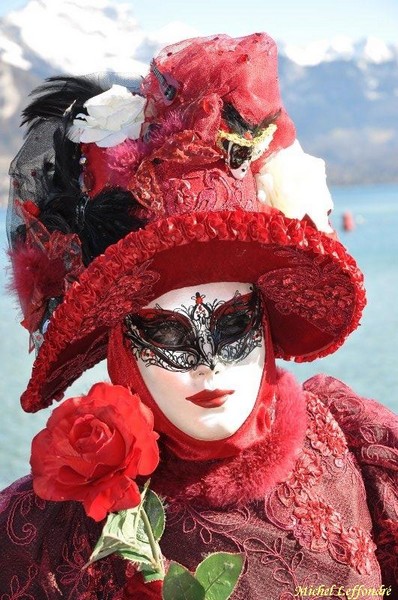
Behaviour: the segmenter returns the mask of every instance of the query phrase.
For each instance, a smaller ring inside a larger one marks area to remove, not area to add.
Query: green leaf
[[[177,562],[171,562],[163,584],[162,594],[163,600],[205,600],[205,592],[202,586],[188,570]]]
[[[155,540],[159,541],[164,532],[165,526],[165,512],[164,507],[157,494],[148,488],[144,502],[143,507],[149,519],[152,529]]]
[[[120,545],[117,541],[113,544],[110,542],[106,542],[102,544],[99,539],[90,557],[88,562],[85,564],[83,568],[86,568],[93,563],[106,557],[111,554],[117,552],[119,549]]]
[[[106,521],[99,539],[92,553],[88,562],[85,566],[86,567],[94,562],[111,554],[117,551],[121,543],[120,528],[120,524],[124,517],[120,514],[110,513]]]
[[[220,552],[208,556],[204,561],[198,565],[195,574],[196,578],[205,590],[205,600],[227,600],[231,595],[237,583],[243,568],[244,559],[244,555]]]
[[[152,551],[149,543],[146,544],[142,542],[134,544],[128,544],[121,540],[115,540],[105,536],[103,540],[98,542],[88,562],[85,566],[86,567],[93,563],[106,557],[113,553],[117,553],[128,559],[141,564],[145,564],[149,566],[154,566]]]
[[[149,490],[149,479],[141,492],[141,503],[136,507],[110,514],[106,521],[100,537],[86,566],[111,554],[116,552],[125,558],[138,563],[142,567],[147,566],[149,571],[163,572],[161,553],[158,541],[163,533],[165,524],[164,508],[158,496]]]
[[[141,518],[141,513],[143,509],[145,500],[148,492],[148,487],[151,480],[147,480],[142,489],[141,494],[141,499],[140,503],[136,507],[121,511],[116,514],[122,515],[124,517],[121,523],[121,531],[122,537],[130,543],[134,543],[137,536],[137,532]]]
[[[150,549],[148,553],[141,549],[130,547],[125,546],[117,550],[118,554],[124,558],[140,565],[143,565],[151,567],[155,570],[155,567]]]

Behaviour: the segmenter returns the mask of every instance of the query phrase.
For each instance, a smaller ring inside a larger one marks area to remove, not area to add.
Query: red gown
[[[382,599],[383,587],[391,590],[390,599],[398,596],[398,421],[388,409],[373,401],[361,398],[336,379],[323,376],[312,377],[301,390],[288,373],[279,374],[274,432],[283,431],[283,444],[276,434],[273,444],[263,439],[236,457],[200,463],[181,460],[163,448],[161,464],[152,479],[151,487],[167,498],[167,525],[161,544],[164,555],[193,570],[207,553],[221,550],[245,553],[244,572],[231,598],[235,600],[292,600],[296,596],[319,598],[348,597],[345,592],[357,585],[372,591],[369,597]],[[44,502],[33,493],[30,476],[16,482],[2,493],[0,500],[1,539],[0,544],[0,600],[55,600],[59,598],[73,600],[114,600],[127,598],[123,589],[133,567],[119,557],[111,556],[83,569],[103,527],[86,516],[79,502]],[[284,415],[294,415],[294,406],[305,405],[307,417],[303,440],[288,472],[277,471],[288,449],[289,427],[294,427],[294,419],[284,428]],[[277,483],[273,482],[273,472],[278,472]]]

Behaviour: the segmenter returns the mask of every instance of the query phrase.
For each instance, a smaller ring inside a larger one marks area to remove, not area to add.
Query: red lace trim
[[[280,313],[288,315],[292,313],[298,315],[321,330],[337,336],[349,320],[352,312],[352,298],[351,293],[347,286],[346,278],[337,264],[331,264],[327,257],[314,261],[294,248],[287,248],[279,250],[275,250],[275,254],[288,259],[293,266],[270,271],[259,279],[258,284],[264,295],[272,300]],[[340,297],[336,304],[336,296]]]
[[[292,357],[280,348],[278,356],[286,359],[309,360],[332,353],[341,345],[349,333],[357,327],[365,302],[362,276],[354,260],[339,242],[315,230],[307,223],[285,218],[277,211],[262,213],[220,211],[216,212],[178,215],[150,225],[146,229],[129,234],[91,263],[77,282],[72,285],[63,302],[56,310],[50,323],[41,349],[35,363],[34,373],[29,385],[21,400],[24,411],[33,412],[52,403],[51,390],[46,397],[42,398],[44,384],[59,356],[71,343],[82,339],[100,323],[109,326],[122,316],[123,311],[136,310],[151,299],[152,286],[157,277],[152,262],[152,270],[148,271],[149,260],[153,259],[163,251],[183,246],[193,242],[209,242],[214,239],[224,241],[256,242],[271,249],[273,245],[296,248],[297,254],[302,251],[312,253],[321,264],[327,255],[335,269],[340,268],[345,277],[345,286],[339,285],[333,295],[335,306],[339,306],[341,299],[345,308],[347,294],[351,294],[351,316],[337,337],[320,350],[301,356]],[[169,278],[177,277],[168,266]],[[330,298],[324,297],[323,301],[329,305]],[[117,304],[116,318],[112,307]],[[138,276],[139,286],[134,278]],[[332,310],[333,320],[336,314]]]

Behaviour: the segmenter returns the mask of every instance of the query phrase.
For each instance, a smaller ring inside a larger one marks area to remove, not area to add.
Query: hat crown
[[[140,137],[134,140],[128,139],[114,147],[99,147],[95,143],[83,144],[84,169],[89,195],[93,196],[108,186],[119,186],[132,192],[139,203],[149,211],[149,220],[184,212],[238,207],[248,211],[258,209],[253,176],[268,157],[291,144],[295,138],[295,128],[282,106],[278,82],[276,45],[267,34],[254,34],[246,37],[235,39],[225,35],[193,39],[167,47],[152,62],[151,71],[141,84],[140,92],[146,99],[146,103]]]

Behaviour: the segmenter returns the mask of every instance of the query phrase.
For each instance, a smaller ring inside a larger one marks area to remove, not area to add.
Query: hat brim
[[[357,326],[366,302],[362,274],[342,244],[332,237],[316,230],[309,222],[286,218],[278,211],[259,213],[233,210],[179,215],[158,221],[141,230],[131,233],[94,260],[68,292],[51,319],[43,344],[35,361],[31,379],[21,399],[22,406],[26,412],[35,412],[61,398],[66,388],[82,373],[105,357],[109,331],[129,313],[136,311],[169,290],[211,282],[228,281],[255,283],[259,288],[268,313],[276,357],[300,362],[313,360],[334,352]]]

